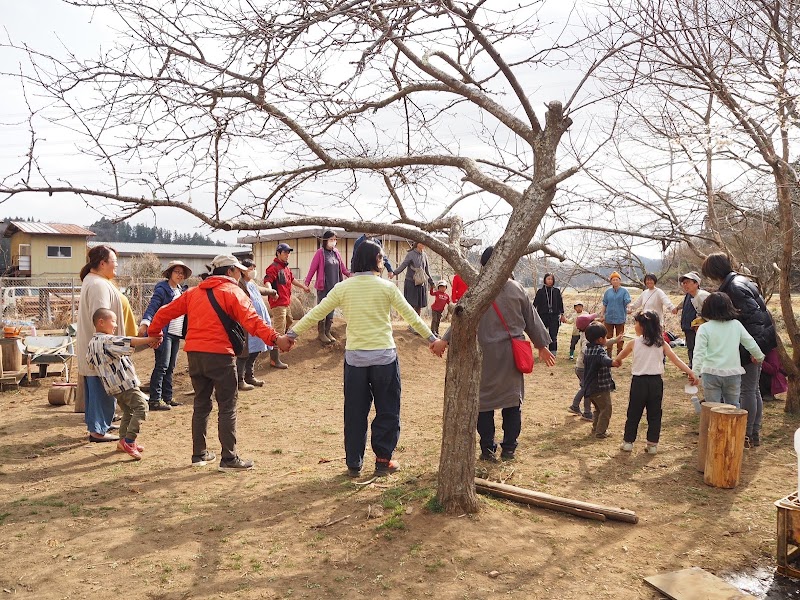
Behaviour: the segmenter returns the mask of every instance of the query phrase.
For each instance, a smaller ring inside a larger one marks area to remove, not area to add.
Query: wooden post
[[[710,417],[710,412],[713,408],[722,407],[728,407],[731,409],[735,409],[734,405],[717,402],[704,402],[701,406],[701,410],[699,426],[698,454],[697,469],[700,473],[705,473],[705,468],[707,447],[708,429]]]
[[[75,398],[74,408],[74,412],[79,413],[85,412],[85,384],[84,377],[78,373],[77,380],[77,384]]]
[[[723,407],[716,407],[711,410],[708,432],[708,442],[704,478],[705,483],[714,487],[733,488],[738,484],[741,470],[747,421],[747,411],[742,409],[727,409]]]

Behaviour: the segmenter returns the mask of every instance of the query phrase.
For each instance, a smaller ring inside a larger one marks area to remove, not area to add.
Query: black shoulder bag
[[[246,339],[246,333],[240,324],[229,316],[221,307],[214,296],[212,289],[207,289],[207,293],[209,301],[217,314],[228,335],[229,339],[234,351],[235,355],[238,356],[242,353]]]

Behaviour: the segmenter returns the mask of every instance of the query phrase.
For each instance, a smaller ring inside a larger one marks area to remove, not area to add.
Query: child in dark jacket
[[[606,353],[606,329],[602,324],[592,323],[585,330],[587,345],[584,351],[584,385],[586,397],[595,408],[592,426],[592,434],[598,438],[606,438],[610,436],[607,431],[612,413],[611,391],[616,388],[611,374],[612,360]]]

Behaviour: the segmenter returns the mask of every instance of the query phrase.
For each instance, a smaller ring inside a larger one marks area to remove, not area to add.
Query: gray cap
[[[679,282],[683,283],[683,280],[688,279],[695,281],[698,285],[702,282],[700,276],[697,272],[691,271],[679,277]]]
[[[241,264],[234,256],[230,255],[218,255],[211,262],[212,270],[221,267],[234,267],[246,272],[249,268]]]

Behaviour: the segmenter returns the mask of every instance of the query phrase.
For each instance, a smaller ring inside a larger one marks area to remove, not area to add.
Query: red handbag
[[[505,321],[496,304],[493,302],[494,309],[508,333],[511,340],[513,356],[517,370],[524,374],[532,373],[534,365],[534,359],[532,345],[527,339],[518,339],[513,337]]]

